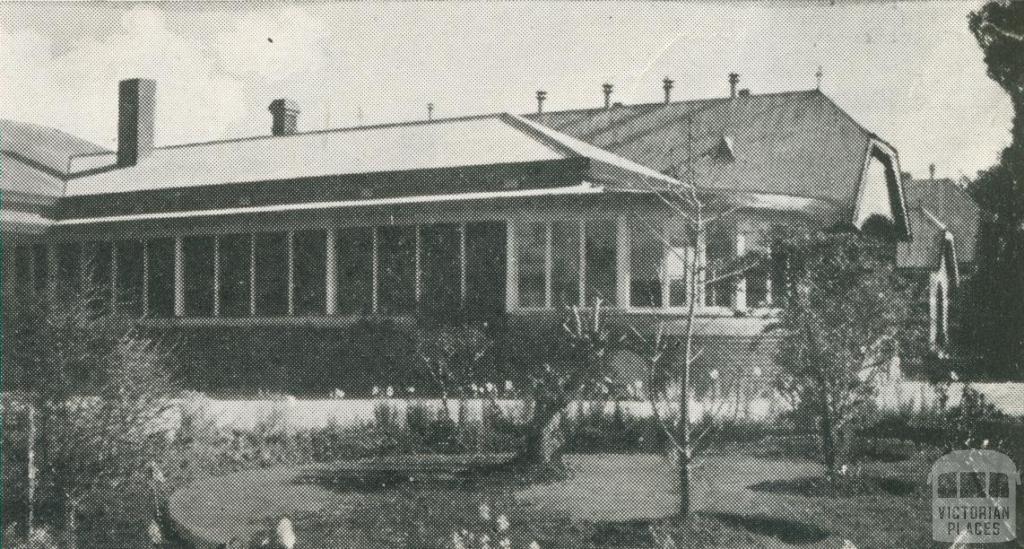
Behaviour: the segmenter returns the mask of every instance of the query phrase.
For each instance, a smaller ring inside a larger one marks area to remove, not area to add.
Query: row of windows
[[[725,227],[711,231],[707,236],[700,254],[694,249],[698,239],[660,223],[637,222],[628,227],[624,240],[625,249],[619,250],[618,224],[613,220],[583,222],[539,222],[522,224],[517,228],[516,245],[518,264],[518,304],[522,307],[557,307],[582,303],[591,304],[598,298],[610,305],[650,308],[682,307],[687,305],[692,294],[701,295],[705,306],[735,307],[742,286],[745,306],[756,308],[773,306],[773,295],[782,287],[783,265],[781,258],[774,256],[768,231],[739,234]],[[617,303],[622,299],[617,292],[618,269],[617,260],[620,252],[628,255],[628,304]],[[764,259],[739,261],[741,257],[753,258],[755,254]]]
[[[493,299],[495,276],[504,276],[504,224],[478,223],[466,225],[394,226],[375,228],[346,228],[331,232],[315,230],[286,233],[266,233],[155,239],[144,241],[72,243],[56,245],[52,260],[45,245],[20,246],[15,249],[15,272],[19,287],[41,291],[49,287],[51,267],[56,270],[52,284],[63,290],[77,290],[86,285],[99,303],[109,304],[128,314],[155,316],[226,317],[343,314],[357,314],[375,311],[397,313],[420,310],[451,310],[467,304],[478,309],[499,308],[502,301]]]

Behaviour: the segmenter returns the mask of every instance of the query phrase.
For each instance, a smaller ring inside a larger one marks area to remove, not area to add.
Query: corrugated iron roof
[[[873,136],[821,92],[813,90],[730,98],[622,106],[610,108],[548,112],[528,115],[529,119],[655,170],[707,189],[725,189],[817,198],[851,206],[856,198],[867,148]],[[716,153],[723,141],[730,144],[731,158]]]
[[[950,179],[909,179],[903,182],[909,208],[924,208],[936,217],[938,221],[954,234],[958,261],[970,263],[975,260],[982,216],[980,208],[961,186]]]

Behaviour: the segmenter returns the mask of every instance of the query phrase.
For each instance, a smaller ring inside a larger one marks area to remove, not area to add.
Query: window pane
[[[173,239],[164,238],[148,241],[148,292],[149,314],[154,317],[170,317],[174,315],[174,292],[175,244]]]
[[[415,276],[416,272],[415,257],[415,226],[390,226],[379,228],[379,263],[380,291],[379,304],[382,311],[386,313],[405,312],[414,310],[415,302]]]
[[[116,261],[117,265],[117,306],[120,313],[133,317],[141,316],[143,309],[143,284],[144,270],[143,245],[141,241],[125,241],[117,243]]]
[[[224,235],[219,238],[220,282],[220,315],[230,317],[240,317],[249,316],[251,312],[250,294],[251,274],[251,235]]]
[[[351,228],[338,230],[336,247],[338,280],[337,297],[337,310],[339,314],[366,314],[372,311],[373,287],[372,258],[372,228]]]
[[[721,225],[713,225],[707,236],[707,256],[708,264],[707,268],[706,305],[711,306],[729,307],[733,306],[737,277],[733,276],[716,281],[714,281],[735,268],[735,240],[733,232],[728,228]]]
[[[57,250],[57,286],[58,292],[73,294],[77,293],[81,288],[81,276],[80,272],[81,256],[81,245],[78,243],[63,243],[58,245]]]
[[[421,305],[425,311],[453,311],[458,309],[460,305],[460,233],[458,225],[431,225],[420,227],[421,255]]]
[[[294,233],[294,240],[295,314],[300,315],[321,315],[325,313],[326,271],[326,233],[322,231],[303,231]]]
[[[552,280],[553,304],[557,307],[579,305],[579,282],[580,236],[580,224],[572,222],[552,223]]]
[[[631,267],[631,305],[639,307],[662,307],[662,287],[663,265],[665,248],[662,235],[655,233],[661,230],[660,223],[653,223],[636,222],[632,228],[630,257]]]
[[[33,288],[32,281],[32,250],[29,246],[21,245],[15,248],[14,271],[15,279],[19,292],[29,291]]]
[[[689,275],[694,261],[694,236],[685,223],[670,223],[669,232],[669,247],[666,251],[666,274],[669,285],[669,306],[674,307],[680,307],[689,304],[689,296],[692,291]]]
[[[761,223],[754,226],[744,232],[745,252],[746,260],[743,264],[750,268],[745,272],[746,290],[746,305],[751,308],[766,307],[772,305],[771,288],[770,284],[772,273],[771,251],[772,247],[772,229],[767,223]]]
[[[993,472],[989,474],[990,479],[989,492],[989,496],[993,498],[1007,498],[1010,496],[1009,489],[1009,480],[1007,474]]]
[[[960,475],[960,498],[985,498],[985,472],[962,472]]]
[[[91,311],[102,314],[108,314],[110,310],[112,289],[111,284],[111,271],[112,251],[111,242],[93,242],[87,244],[84,249],[85,255],[85,260],[83,264],[85,271],[85,276],[88,282],[87,295]]]
[[[33,281],[37,292],[42,292],[46,290],[49,282],[49,262],[48,251],[46,245],[40,244],[36,244],[32,246],[33,260]]]
[[[255,267],[256,277],[255,293],[256,301],[256,316],[282,316],[287,314],[288,310],[288,235],[284,233],[259,233],[254,236],[256,263]]]
[[[942,498],[957,498],[957,472],[939,474],[937,481],[936,496]]]
[[[480,222],[466,224],[466,311],[471,319],[488,319],[505,311],[506,295],[506,265],[507,239],[506,224],[502,222]]]
[[[518,285],[519,305],[525,307],[542,307],[546,306],[545,287],[546,223],[528,223],[520,225],[517,237],[517,254],[519,270],[518,277]]]
[[[185,315],[193,317],[207,317],[213,315],[214,289],[214,259],[215,239],[211,236],[183,238],[185,296]]]
[[[586,268],[587,305],[594,305],[599,298],[605,305],[614,305],[616,301],[616,252],[617,238],[616,224],[612,219],[586,222]]]

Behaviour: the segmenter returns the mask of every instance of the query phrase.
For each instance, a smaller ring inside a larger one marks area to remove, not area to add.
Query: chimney
[[[427,104],[428,120],[429,121],[433,120],[434,103],[431,102]]]
[[[538,114],[543,112],[543,102],[546,100],[547,92],[543,90],[539,90],[536,92],[537,106],[537,110]]]
[[[602,87],[604,95],[604,108],[606,109],[610,108],[611,104],[611,96],[613,89],[613,85],[610,83],[604,83]]]
[[[738,96],[741,97],[749,97],[751,92],[749,88],[739,89]]]
[[[277,136],[294,134],[298,131],[297,122],[299,113],[301,112],[298,104],[294,101],[289,99],[281,98],[271,102],[268,108],[272,115],[272,135]]]
[[[933,180],[935,179],[936,165],[932,162],[929,166],[929,179]]]
[[[156,81],[147,79],[130,79],[119,82],[118,142],[117,155],[117,166],[124,167],[136,165],[139,159],[147,157],[152,151],[154,140],[154,123],[156,88]]]
[[[671,102],[671,91],[675,82],[667,76],[662,81],[663,85],[664,95],[664,102],[667,104]]]
[[[737,95],[737,86],[739,82],[739,74],[734,72],[728,74],[728,79],[730,86],[730,97],[734,99]]]

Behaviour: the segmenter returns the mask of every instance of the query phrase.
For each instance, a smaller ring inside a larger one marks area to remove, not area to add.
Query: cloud
[[[61,54],[54,54],[52,39],[35,30],[0,28],[3,44],[0,48],[0,72],[3,76],[3,101],[0,105],[0,116],[56,127],[111,148],[116,147],[117,87],[118,80],[134,77],[152,78],[157,81],[156,141],[165,144],[219,138],[244,115],[243,82],[219,70],[217,59],[197,39],[170,31],[163,11],[147,6],[140,6],[123,13],[119,31],[100,39],[89,37],[75,42]]]

